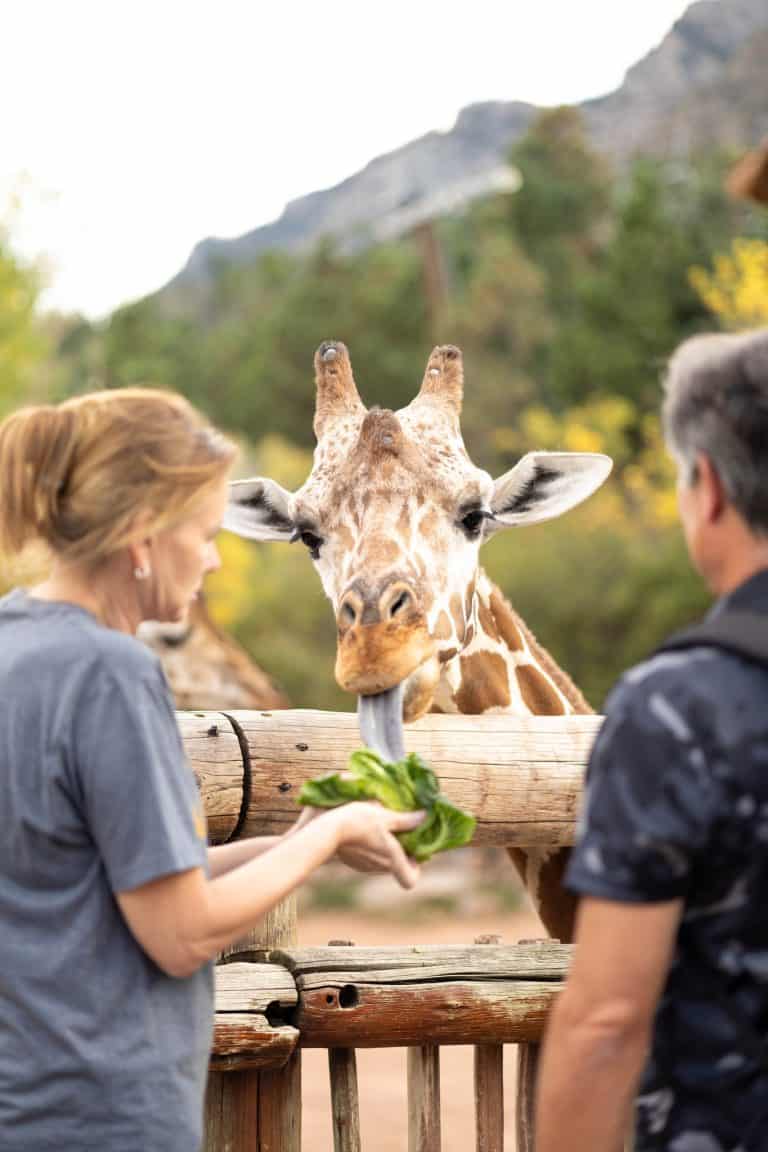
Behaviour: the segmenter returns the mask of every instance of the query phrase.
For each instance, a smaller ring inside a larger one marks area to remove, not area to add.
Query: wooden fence
[[[520,1045],[516,1123],[519,1152],[533,1149],[532,1103],[538,1048],[548,1009],[568,966],[570,948],[546,940],[505,946],[488,943],[453,947],[359,948],[344,946],[299,949],[295,945],[295,905],[287,901],[268,919],[260,938],[250,938],[239,951],[234,948],[216,971],[216,1021],[206,1111],[206,1152],[299,1152],[301,1136],[300,1052],[303,1046],[328,1049],[335,1152],[360,1152],[356,1048],[402,1046],[408,1049],[409,1152],[440,1152],[439,1048],[444,1044],[474,1045],[477,1152],[503,1152],[502,1045]],[[408,747],[424,756],[438,774],[445,795],[477,816],[476,844],[556,847],[571,844],[585,763],[601,719],[595,716],[520,719],[504,715],[477,717],[430,715],[408,728]],[[287,711],[178,714],[186,750],[202,792],[212,843],[284,831],[297,816],[296,796],[303,780],[343,766],[360,741],[353,714]]]

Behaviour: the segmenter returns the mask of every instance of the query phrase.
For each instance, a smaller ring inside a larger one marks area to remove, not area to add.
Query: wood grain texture
[[[473,812],[478,821],[475,842],[479,844],[558,846],[573,843],[576,814],[586,760],[602,718],[593,716],[523,718],[500,715],[479,717],[428,715],[406,729],[407,748],[420,753],[438,774],[444,793],[455,803]],[[288,710],[266,714],[238,712],[233,714],[247,737],[252,764],[252,786],[246,821],[247,833],[277,833],[289,826],[296,814],[295,798],[306,779],[345,767],[349,753],[361,745],[355,716],[351,714]]]
[[[234,834],[242,801],[244,772],[240,743],[231,723],[221,712],[177,712],[176,717],[187,757],[201,793],[207,820],[209,842],[215,845],[226,841]]]
[[[528,1042],[520,1045],[518,1049],[518,1069],[516,1103],[516,1135],[518,1152],[535,1152],[535,1095],[541,1044]]]
[[[409,945],[378,947],[316,947],[275,949],[269,955],[270,962],[285,968],[295,979],[300,989],[318,987],[331,981],[338,984],[354,982],[362,977],[369,983],[397,984],[444,979],[561,979],[568,973],[573,946],[547,941],[511,945]]]
[[[272,1026],[264,1015],[253,1012],[221,1012],[215,1016],[214,1035],[209,1069],[214,1072],[222,1072],[248,1069],[279,1068],[284,1066],[298,1045],[299,1033],[297,1029],[287,1025]]]
[[[504,1152],[504,1109],[503,1086],[503,1045],[477,1045],[474,1051],[474,1085],[476,1128],[476,1152]]]
[[[473,981],[399,986],[369,985],[360,982],[340,988],[330,984],[302,994],[294,1022],[301,1031],[301,1047],[360,1047],[418,1046],[422,1044],[462,1044],[513,1043],[540,1038],[554,997],[559,989],[558,982],[516,981]],[[354,993],[354,1005],[342,1007],[344,993]]]
[[[440,1064],[439,1047],[432,1045],[420,1045],[408,1048],[407,1060],[408,1134],[408,1152],[441,1152],[440,1082],[439,1068]]]
[[[258,1146],[259,1152],[301,1152],[301,1061],[300,1052],[297,1048],[283,1068],[258,1073],[259,1079]]]
[[[291,974],[283,966],[267,963],[233,962],[223,965],[218,965],[215,970],[215,1004],[217,1013],[230,1012],[265,1012],[269,1006],[275,1004],[283,1008],[291,1007],[297,1003],[297,992],[295,982]]]
[[[294,1044],[287,1060],[279,1066],[261,1067],[253,1062],[254,1052],[246,1057],[240,1070],[231,1070],[235,1060],[229,1060],[224,1072],[213,1067],[209,1073],[206,1099],[203,1152],[300,1152],[301,1132],[301,1069],[299,1048]],[[227,1005],[232,1011],[216,1013],[222,1028],[232,1036],[232,1017],[245,1009],[265,1009],[270,1005],[289,1006],[295,1002],[296,991],[289,974],[267,963],[251,964],[235,961],[217,966],[215,971],[217,1006]],[[296,941],[296,902],[292,898],[276,909],[277,914],[266,918],[249,939],[247,946],[258,954],[265,954],[279,946],[289,946]],[[269,1037],[269,1047],[273,1050],[286,1042],[288,1034],[284,1032],[281,1038]],[[220,1051],[217,1056],[224,1058],[227,1054]]]
[[[475,843],[535,847],[556,847],[572,844],[584,770],[601,718],[596,716],[542,717],[428,715],[406,729],[408,749],[419,752],[434,769],[448,798],[477,816]],[[354,714],[286,710],[271,712],[237,712],[232,714],[246,737],[251,765],[251,783],[242,835],[270,835],[284,832],[297,817],[296,798],[304,781],[345,766],[350,752],[361,745]],[[239,744],[229,720],[218,713],[178,713],[179,721],[187,753],[199,783],[213,843],[232,836],[240,813],[245,776]]]
[[[328,1051],[334,1152],[361,1152],[361,1142],[356,1055],[354,1049],[332,1048]]]

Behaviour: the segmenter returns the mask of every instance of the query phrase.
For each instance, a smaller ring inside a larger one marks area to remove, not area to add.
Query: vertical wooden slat
[[[334,1147],[334,1152],[360,1152],[360,1128],[356,1054],[354,1049],[333,1048],[328,1050]],[[333,939],[328,942],[328,947],[351,947],[355,942],[347,939]]]
[[[440,1113],[439,1049],[436,1044],[408,1048],[408,1067],[407,1071],[408,1091],[408,1152],[440,1152],[441,1144]]]
[[[300,1053],[297,1049],[284,1069],[209,1073],[205,1104],[203,1152],[300,1152],[301,1134],[301,1096]],[[261,925],[235,947],[242,950],[227,949],[226,958],[252,958],[272,949],[296,945],[296,899],[292,896],[278,905],[266,915]]]
[[[354,1049],[328,1049],[333,1130],[334,1152],[361,1152],[358,1088],[357,1077],[356,1054]]]
[[[504,1152],[503,1045],[492,1045],[476,1045],[474,1049],[474,1076],[476,1127],[476,1152]]]
[[[518,1044],[518,1058],[516,1108],[516,1122],[517,1152],[534,1152],[535,1131],[534,1122],[535,1094],[540,1048],[538,1043]]]
[[[504,1134],[503,1063],[503,1045],[476,1045],[474,1051],[474,1078],[477,1152],[503,1152]],[[502,936],[495,934],[484,934],[474,938],[477,945],[501,945]]]

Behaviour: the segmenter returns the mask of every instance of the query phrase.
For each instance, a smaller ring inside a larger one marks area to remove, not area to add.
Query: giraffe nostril
[[[409,607],[412,601],[410,593],[406,590],[401,590],[395,599],[389,607],[389,617],[392,619]]]
[[[357,614],[352,603],[345,601],[341,607],[339,615],[339,620],[342,625],[353,626],[356,622],[357,618]]]

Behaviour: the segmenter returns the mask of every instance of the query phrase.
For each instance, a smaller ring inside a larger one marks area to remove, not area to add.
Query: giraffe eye
[[[323,543],[323,539],[311,531],[304,529],[299,534],[299,538],[309,551],[310,555],[312,559],[318,559],[320,549]]]
[[[484,520],[486,519],[487,513],[481,509],[472,509],[465,514],[461,519],[460,524],[467,535],[471,538],[477,538],[481,532]]]

